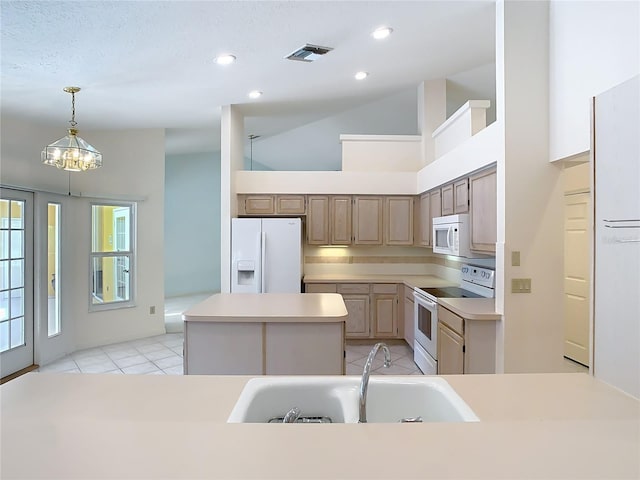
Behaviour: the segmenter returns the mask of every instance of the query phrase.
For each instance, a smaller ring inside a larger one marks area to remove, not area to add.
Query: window
[[[60,225],[61,205],[57,203],[48,203],[47,208],[48,215],[47,234],[47,287],[48,337],[52,337],[61,333],[60,296],[60,276],[59,272],[60,264]]]
[[[135,204],[114,204],[92,204],[92,240],[90,266],[91,270],[90,283],[91,294],[90,305],[90,310],[98,310],[134,306],[133,290],[134,280],[134,257],[135,243],[134,239],[135,225]]]

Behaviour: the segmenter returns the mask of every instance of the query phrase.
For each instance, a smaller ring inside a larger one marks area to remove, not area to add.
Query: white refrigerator
[[[300,293],[302,274],[302,235],[300,218],[232,218],[231,265],[231,293]]]
[[[640,76],[636,76],[614,88],[595,97],[594,150],[594,197],[595,201],[594,324],[594,375],[640,399],[640,138]]]

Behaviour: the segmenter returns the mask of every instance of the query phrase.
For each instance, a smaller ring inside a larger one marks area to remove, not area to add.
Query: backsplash
[[[495,269],[495,259],[491,257],[480,259],[470,259],[434,254],[429,250],[417,247],[321,247],[304,245],[304,274],[378,274],[407,275],[435,275],[456,282],[460,280],[460,268],[463,263],[467,263]]]

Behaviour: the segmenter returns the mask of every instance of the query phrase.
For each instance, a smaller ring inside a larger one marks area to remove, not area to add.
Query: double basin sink
[[[266,423],[283,418],[294,406],[299,410],[301,419],[324,419],[333,423],[359,423],[359,391],[361,378],[356,376],[287,376],[281,377],[264,377],[251,379],[244,388],[228,419],[228,423]],[[391,423],[414,420],[419,417],[421,422],[471,422],[480,421],[472,410],[443,378],[422,376],[374,376],[369,379],[366,401],[366,417],[368,423]]]

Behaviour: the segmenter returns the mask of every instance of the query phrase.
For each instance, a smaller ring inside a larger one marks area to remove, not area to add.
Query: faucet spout
[[[375,357],[379,349],[382,348],[384,355],[384,367],[387,368],[391,365],[391,357],[389,347],[384,343],[376,343],[370,352],[364,367],[359,390],[359,423],[367,423],[366,412],[366,403],[368,386],[371,368]]]

